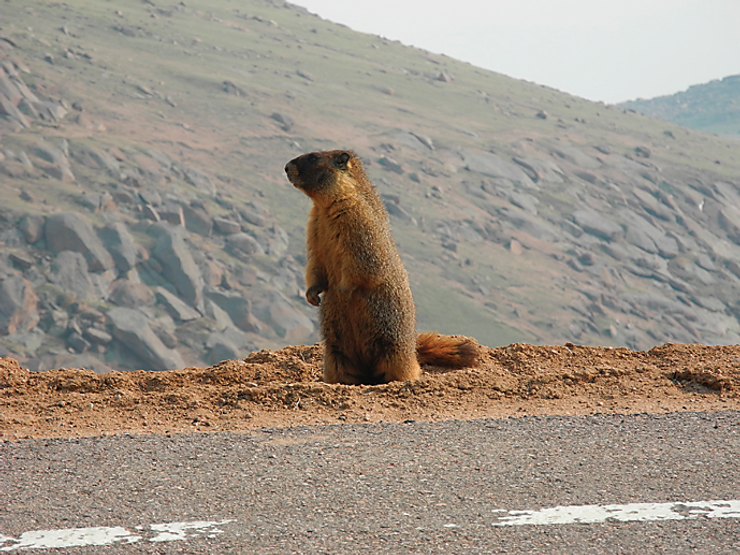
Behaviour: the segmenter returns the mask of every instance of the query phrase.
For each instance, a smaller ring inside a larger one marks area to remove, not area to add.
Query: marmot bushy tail
[[[313,200],[307,228],[306,298],[310,304],[319,307],[321,330],[325,341],[324,380],[330,383],[373,384],[414,379],[421,375],[420,362],[455,368],[473,365],[478,355],[478,345],[472,340],[433,333],[417,335],[415,309],[406,273],[391,236],[387,213],[380,197],[368,178],[358,157],[351,151],[336,150],[304,154],[290,161],[285,168],[289,181]]]
[[[417,359],[420,364],[429,364],[442,367],[461,368],[469,367],[475,364],[479,356],[480,350],[479,345],[474,341],[467,338],[439,334],[435,332],[426,332],[418,335],[417,340]]]

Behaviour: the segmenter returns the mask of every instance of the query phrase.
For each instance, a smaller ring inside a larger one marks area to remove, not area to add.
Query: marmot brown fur
[[[365,173],[362,163],[353,152],[336,150],[304,154],[290,161],[285,168],[289,181],[313,200],[307,228],[306,298],[311,305],[319,306],[322,333],[325,341],[324,380],[330,383],[373,384],[414,379],[421,375],[420,363],[458,368],[470,366],[477,360],[479,348],[475,341],[432,333],[417,335],[415,309],[407,276],[391,235],[387,213],[381,199]]]

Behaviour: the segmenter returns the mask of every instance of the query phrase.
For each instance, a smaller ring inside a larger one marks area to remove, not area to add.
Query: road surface
[[[0,446],[0,552],[115,553],[558,553],[567,554],[740,553],[740,412],[682,413],[658,415],[512,418],[493,420],[266,429],[248,434],[231,433],[131,436],[6,442]]]

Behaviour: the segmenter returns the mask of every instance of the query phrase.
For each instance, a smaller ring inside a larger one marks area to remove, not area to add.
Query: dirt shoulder
[[[450,372],[429,366],[417,381],[373,386],[330,385],[321,382],[322,344],[311,346],[290,346],[278,351],[259,351],[242,360],[226,361],[212,367],[160,372],[140,371],[99,374],[83,369],[60,369],[36,374],[21,368],[14,359],[0,358],[0,438],[7,440],[30,438],[73,437],[128,433],[177,433],[199,431],[248,430],[257,428],[359,422],[427,421],[552,414],[578,415],[600,413],[657,413],[690,410],[710,411],[740,408],[740,346],[666,345],[645,352],[603,347],[513,345],[485,350],[478,367]]]

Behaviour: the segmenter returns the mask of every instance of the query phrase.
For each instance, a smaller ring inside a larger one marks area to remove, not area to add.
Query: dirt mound
[[[103,435],[111,433],[135,433],[234,430],[327,423],[459,419],[520,415],[659,412],[682,410],[740,409],[740,346],[665,345],[646,352],[604,347],[513,345],[485,350],[478,367],[452,371],[428,366],[418,381],[371,386],[332,385],[321,382],[322,344],[311,346],[291,346],[278,351],[257,351],[245,359],[225,361],[212,367],[160,372],[110,372],[102,375],[84,369],[59,369],[37,374],[21,368],[14,359],[0,357],[0,437],[7,439]]]

